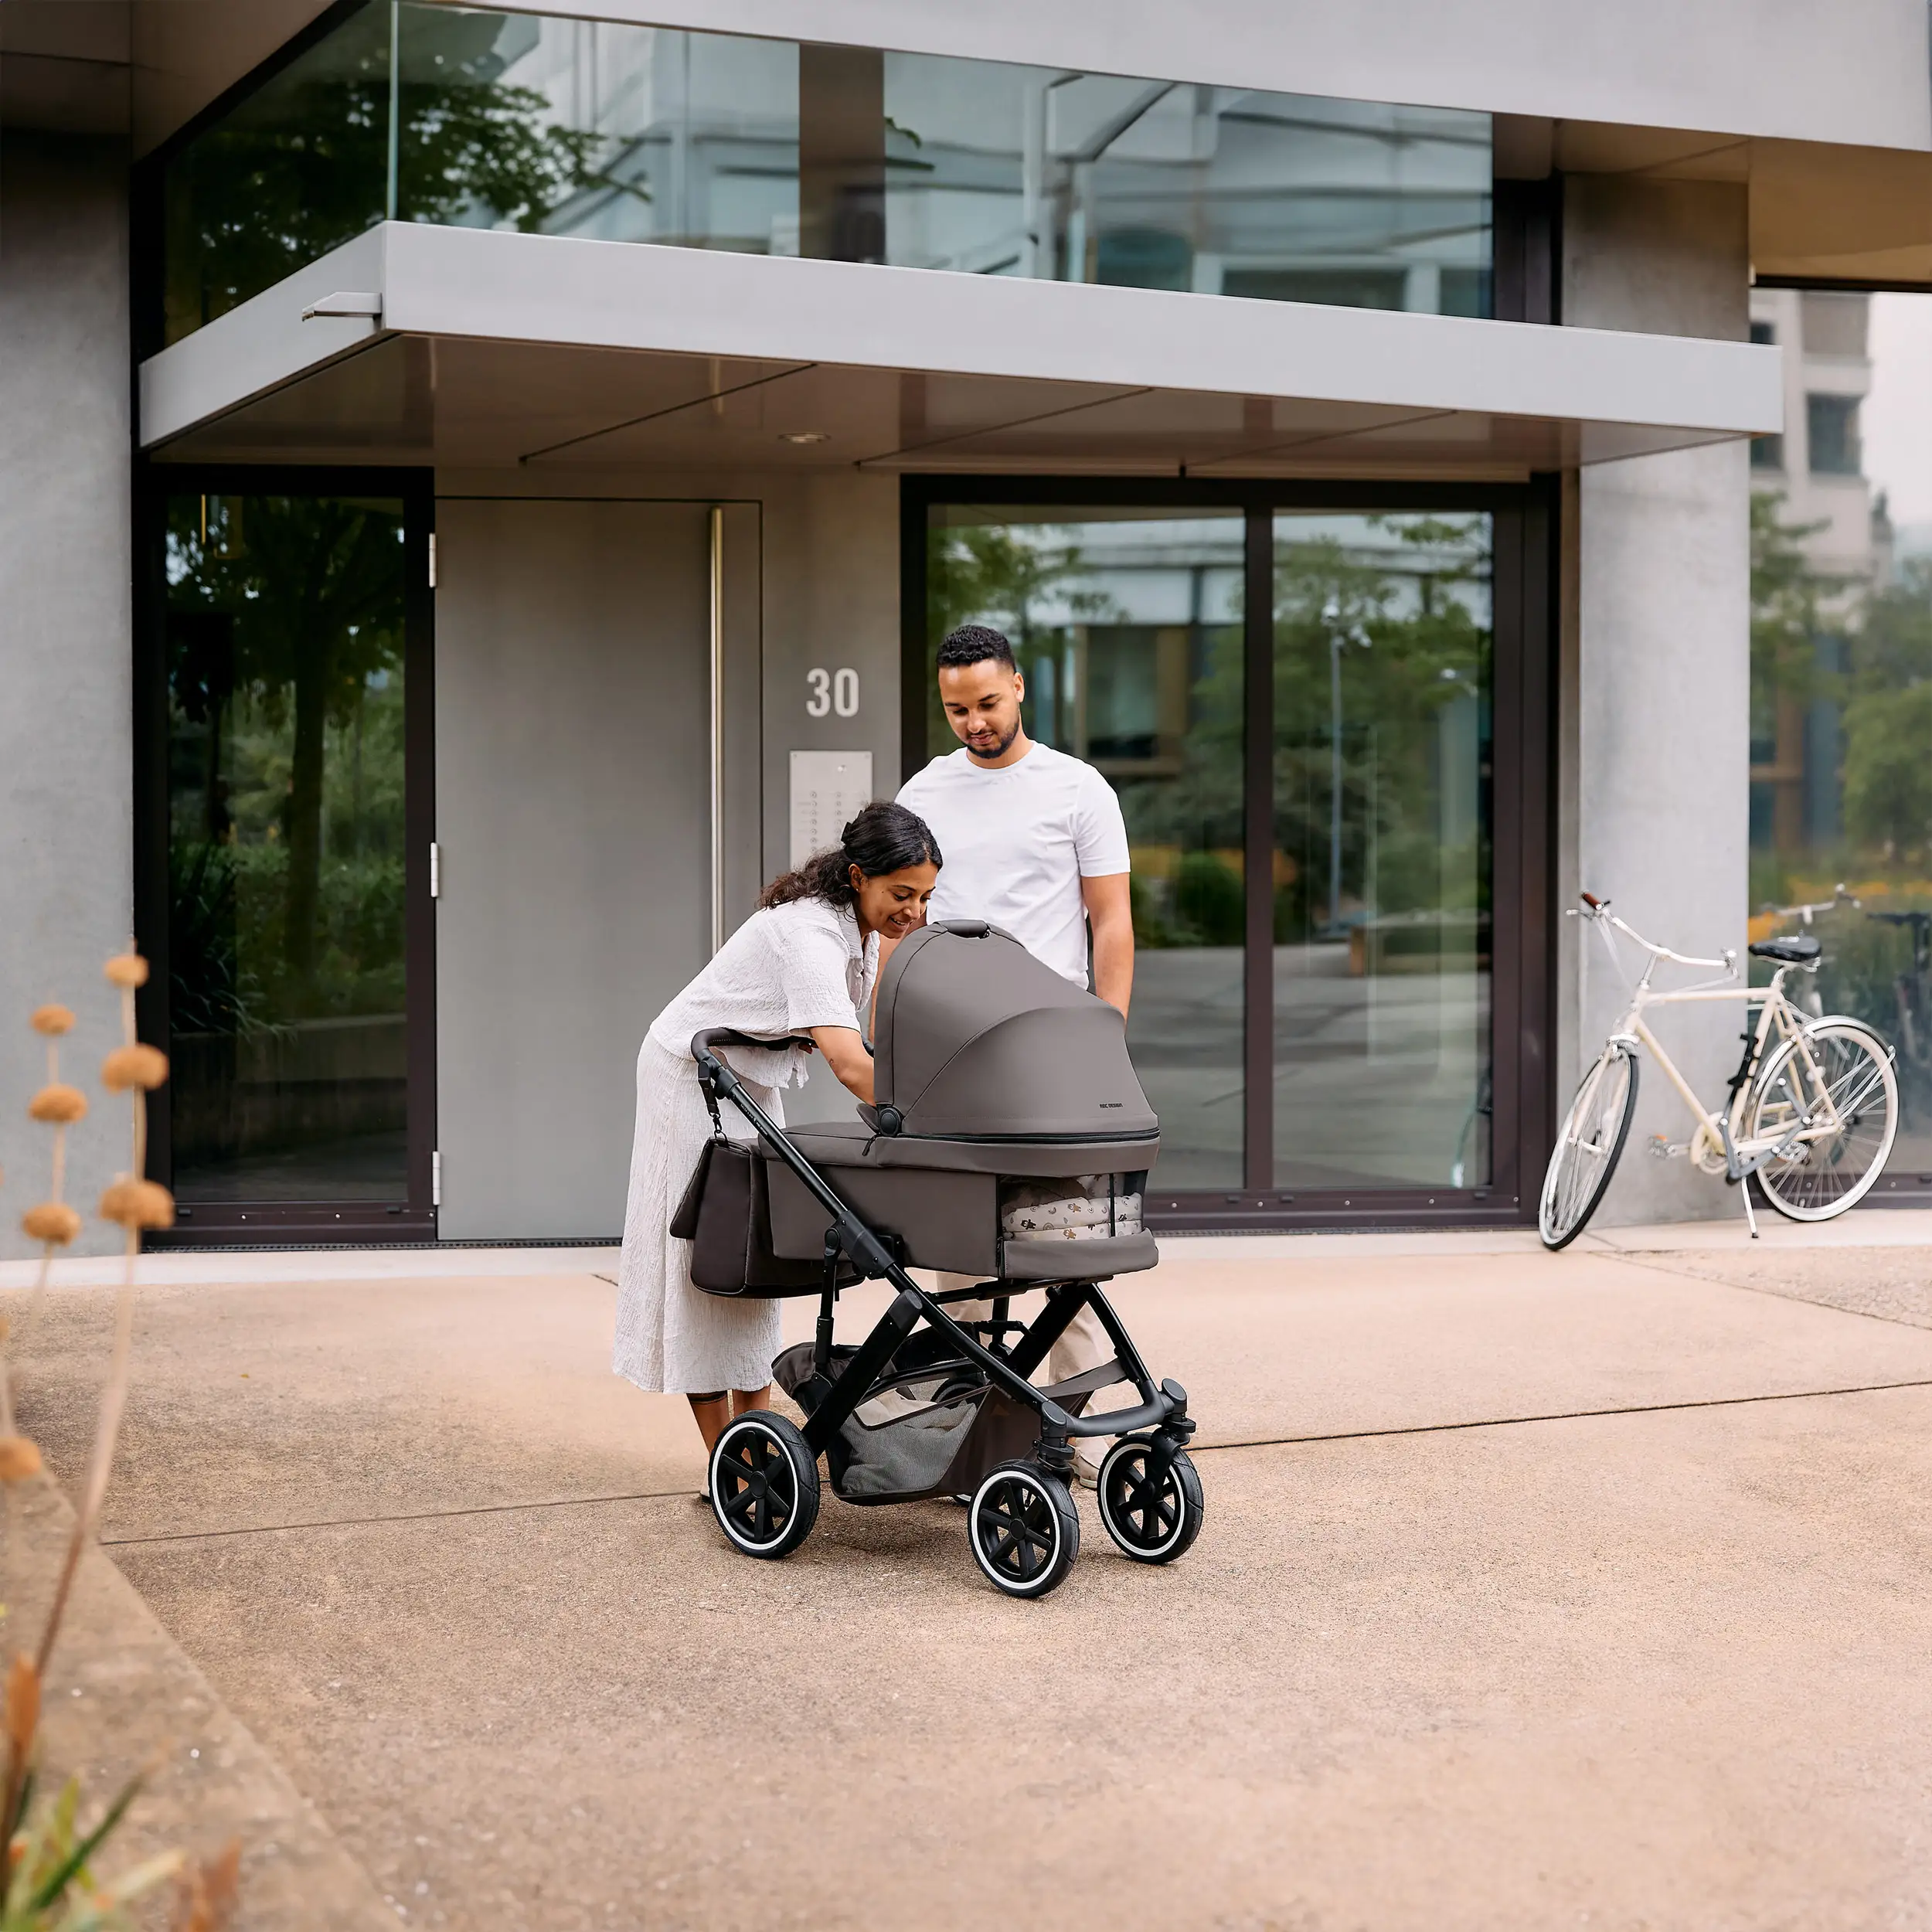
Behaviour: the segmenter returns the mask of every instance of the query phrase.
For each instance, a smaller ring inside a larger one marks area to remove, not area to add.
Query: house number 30
[[[859,707],[859,675],[855,668],[842,667],[832,671],[815,667],[806,673],[809,694],[805,706],[807,716],[820,719],[834,713],[844,719],[855,716]]]

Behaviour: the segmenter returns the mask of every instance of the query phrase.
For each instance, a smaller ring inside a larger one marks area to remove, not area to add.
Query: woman
[[[872,1069],[859,1017],[869,1005],[881,937],[898,940],[923,923],[942,859],[924,821],[896,803],[869,804],[842,831],[841,846],[821,852],[768,886],[756,912],[652,1023],[638,1058],[636,1124],[620,1271],[614,1369],[645,1390],[686,1393],[708,1453],[733,1415],[770,1405],[770,1364],[781,1345],[780,1309],[776,1300],[714,1298],[694,1287],[689,1277],[690,1243],[670,1236],[666,1230],[712,1128],[689,1048],[694,1034],[710,1027],[767,1037],[808,1035],[838,1079],[864,1103],[872,1100]],[[807,1049],[730,1049],[726,1055],[755,1101],[782,1125],[780,1088],[803,1082]]]

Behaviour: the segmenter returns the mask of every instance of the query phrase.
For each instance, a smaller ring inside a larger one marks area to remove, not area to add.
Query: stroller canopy
[[[881,1128],[889,1132],[896,1112],[902,1134],[961,1139],[1117,1141],[1158,1134],[1158,1121],[1140,1086],[1127,1051],[1124,1020],[1117,1009],[1074,985],[1035,957],[1009,934],[981,922],[952,921],[920,929],[895,950],[880,982],[876,1022],[875,1108]]]

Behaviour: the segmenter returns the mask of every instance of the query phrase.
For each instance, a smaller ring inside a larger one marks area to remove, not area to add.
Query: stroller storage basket
[[[907,1372],[876,1389],[841,1424],[836,1438],[828,1444],[827,1461],[835,1492],[848,1502],[881,1503],[968,1490],[998,1463],[1028,1453],[1039,1439],[1038,1420],[977,1374],[953,1365]],[[815,1373],[813,1345],[801,1344],[784,1352],[774,1362],[774,1380],[809,1414],[828,1382]],[[832,1377],[849,1367],[858,1350],[835,1346],[830,1358]]]

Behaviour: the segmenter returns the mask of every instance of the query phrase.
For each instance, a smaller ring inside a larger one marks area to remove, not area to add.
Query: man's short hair
[[[1004,665],[1009,671],[1018,668],[1011,645],[1002,632],[988,626],[971,624],[957,628],[945,637],[938,648],[937,665],[940,668],[966,667],[992,659]]]

